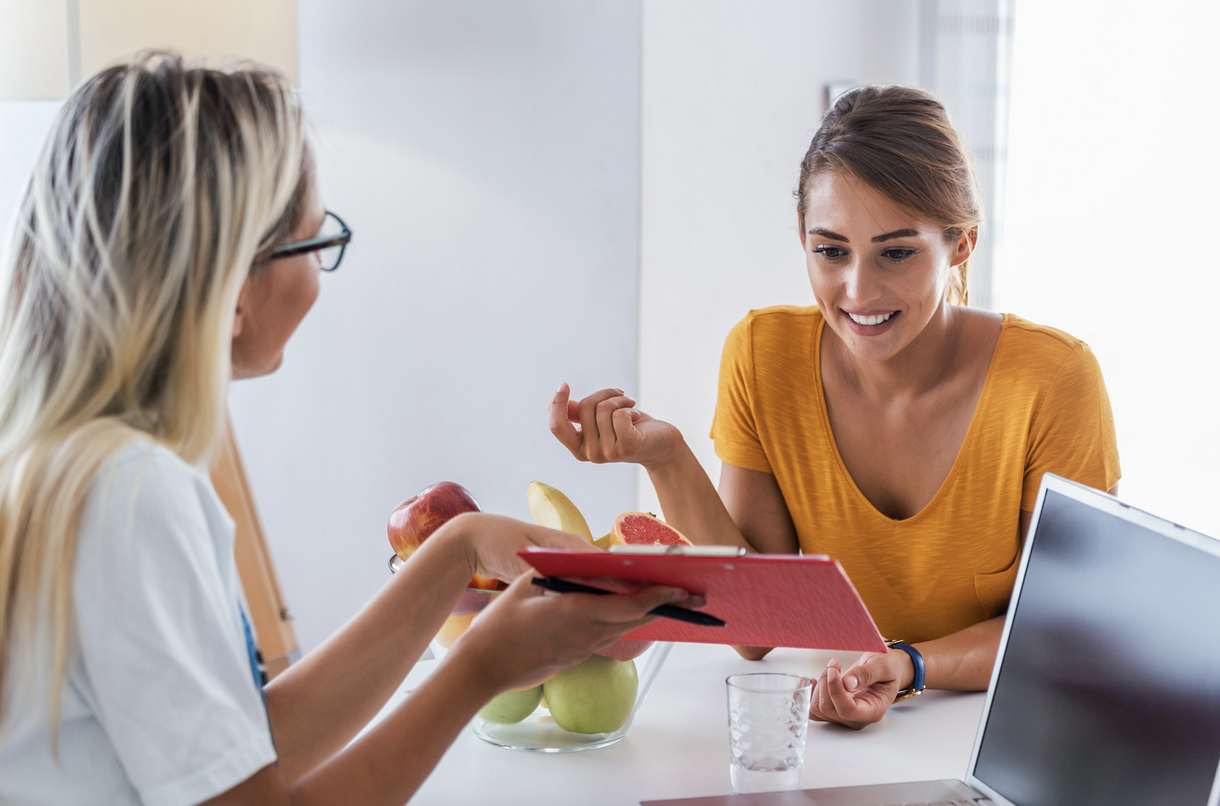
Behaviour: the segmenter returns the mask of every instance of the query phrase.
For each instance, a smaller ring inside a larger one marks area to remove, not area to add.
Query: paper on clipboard
[[[779,555],[751,555],[735,557],[560,551],[535,548],[518,553],[542,575],[582,581],[610,590],[611,585],[597,585],[596,578],[619,580],[630,583],[673,585],[705,597],[708,605],[701,610],[727,622],[725,627],[700,626],[662,617],[626,635],[626,639],[879,652],[885,652],[884,641],[858,594],[838,562],[823,556]]]

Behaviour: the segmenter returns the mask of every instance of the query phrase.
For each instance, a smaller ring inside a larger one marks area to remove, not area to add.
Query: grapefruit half
[[[692,545],[692,543],[677,530],[649,513],[629,511],[620,514],[616,520],[612,532],[594,542],[599,546],[606,549],[615,544],[638,545]]]

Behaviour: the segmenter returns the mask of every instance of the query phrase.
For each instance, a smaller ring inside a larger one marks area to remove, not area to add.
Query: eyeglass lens
[[[328,271],[336,268],[342,256],[345,247],[341,245],[318,250],[319,259],[322,269]],[[334,215],[328,212],[326,215],[318,237],[323,238],[338,236],[344,231],[344,227]]]

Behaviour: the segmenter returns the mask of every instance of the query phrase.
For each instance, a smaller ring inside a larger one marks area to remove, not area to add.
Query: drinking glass
[[[800,789],[803,766],[812,683],[810,678],[784,673],[735,674],[726,679],[730,749],[730,775],[733,793],[737,794]]]

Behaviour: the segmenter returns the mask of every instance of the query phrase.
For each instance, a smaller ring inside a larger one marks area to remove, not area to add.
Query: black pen
[[[726,626],[726,622],[714,616],[670,604],[663,604],[651,610],[650,614],[682,621],[702,626],[722,627]],[[576,592],[608,595],[613,592],[557,578],[533,577],[532,584],[555,592],[566,593]]]

